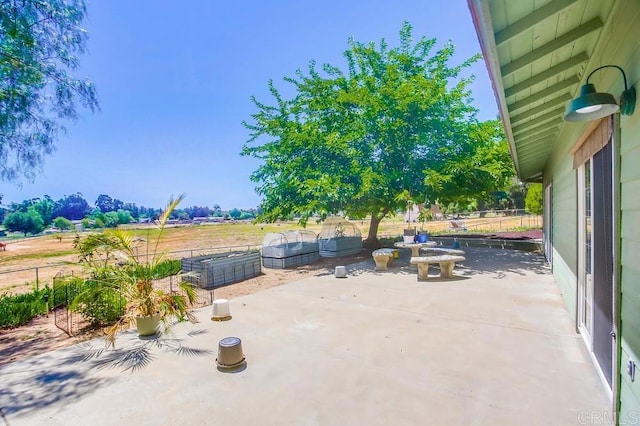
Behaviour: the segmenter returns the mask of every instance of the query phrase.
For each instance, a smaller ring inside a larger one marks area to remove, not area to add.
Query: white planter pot
[[[151,336],[155,335],[158,331],[161,318],[160,313],[155,315],[146,317],[136,317],[136,324],[139,336]]]

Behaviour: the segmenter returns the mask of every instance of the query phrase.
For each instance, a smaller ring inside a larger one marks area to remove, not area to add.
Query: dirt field
[[[74,233],[59,234],[16,240],[6,240],[6,251],[0,251],[0,293],[17,293],[30,291],[36,286],[51,285],[53,277],[59,273],[69,273],[81,270],[76,262],[78,258],[73,246]],[[196,255],[201,251],[224,250],[230,246],[239,249],[254,248],[261,244],[266,233],[300,228],[294,223],[267,224],[233,223],[174,227],[166,229],[159,249],[169,251],[169,257],[180,258]],[[464,223],[469,232],[492,232],[523,227],[541,226],[540,218],[522,217],[494,217],[484,218],[464,219]],[[378,236],[401,236],[405,224],[400,220],[385,220],[380,224]],[[423,223],[415,223],[411,226],[426,230],[431,233],[446,232],[450,225],[448,220]],[[154,227],[150,226],[146,228],[132,228],[131,233],[150,242],[155,241],[156,231]],[[368,231],[368,221],[354,222],[364,237]],[[305,228],[318,234],[321,228],[319,224],[311,223]],[[143,257],[147,252],[147,245],[141,242],[139,253]]]
[[[8,242],[6,252],[0,252],[0,293],[30,291],[35,284],[35,268],[39,266],[38,279],[41,286],[51,283],[51,278],[59,272],[68,272],[79,269],[73,246],[74,234],[62,234],[60,240],[54,236],[45,236]],[[243,224],[204,225],[168,228],[161,249],[173,252],[172,257],[184,257],[195,251],[216,248],[235,247],[239,248],[254,247],[261,243],[265,233],[298,228],[294,223],[259,225]],[[54,316],[50,315],[35,319],[25,326],[12,329],[0,330],[0,365],[76,343],[101,334],[99,329],[72,338],[54,326]],[[323,258],[314,264],[289,270],[263,269],[263,274],[254,278],[216,289],[216,298],[231,299],[309,276],[332,273],[336,265],[346,265],[370,258],[370,252],[366,250],[356,255],[339,258]],[[465,219],[465,226],[472,232],[506,230],[528,225],[521,217],[503,218]],[[388,221],[381,224],[378,236],[400,236],[405,225],[400,221]],[[414,225],[433,233],[446,231],[449,226],[448,220]],[[131,230],[137,235],[151,242],[154,236],[152,228]],[[363,236],[368,232],[367,223],[357,222]],[[313,224],[306,228],[318,233],[321,226]],[[538,236],[540,231],[521,233],[527,236]],[[146,254],[146,244],[140,246],[140,255]],[[517,237],[519,233],[511,233],[510,237]]]

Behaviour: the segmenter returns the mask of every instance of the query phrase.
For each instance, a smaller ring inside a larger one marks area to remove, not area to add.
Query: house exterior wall
[[[620,328],[618,332],[620,359],[618,381],[619,424],[640,424],[640,108],[637,104],[634,115],[620,117],[620,137],[619,170],[620,233],[618,241],[620,249]],[[545,181],[553,183],[553,266],[554,276],[562,292],[567,309],[575,316],[576,312],[578,241],[578,217],[577,170],[573,169],[572,158],[569,151],[584,130],[587,124],[570,123],[564,126],[544,171]],[[589,64],[590,69],[609,64],[621,66],[626,73],[628,85],[640,90],[640,30],[637,24],[640,20],[640,1],[617,1],[593,57],[596,61]],[[614,70],[605,70],[593,75],[590,81],[595,84],[599,92],[610,92],[617,98],[623,89],[622,75]],[[634,381],[627,372],[627,365],[631,359],[639,368]]]
[[[630,116],[620,116],[620,187],[620,286],[621,296],[619,342],[620,346],[619,397],[619,424],[640,424],[640,374],[633,380],[627,372],[628,360],[640,365],[640,108],[636,104],[636,112]],[[640,31],[637,26],[640,21],[640,1],[622,1],[614,8],[613,25],[601,49],[601,64],[617,64],[625,70],[629,86],[640,88]],[[608,88],[616,97],[623,90],[621,76],[617,76],[615,83]]]
[[[620,244],[621,306],[620,350],[621,354],[620,373],[620,424],[630,424],[632,420],[640,424],[640,374],[632,381],[626,370],[630,359],[640,366],[640,109],[637,105],[634,115],[621,117],[620,134],[620,202],[621,238]],[[632,45],[624,48],[619,62],[626,71],[629,84],[640,89],[640,33],[636,25],[628,28],[625,37],[634,41]],[[636,2],[628,2],[634,5],[627,11],[636,23],[640,20],[640,5]]]
[[[553,187],[552,204],[552,215],[553,273],[561,291],[565,305],[573,317],[576,318],[577,276],[577,175],[573,168],[571,159],[568,152],[572,144],[570,138],[566,138],[556,146],[550,161],[546,175],[550,176]]]

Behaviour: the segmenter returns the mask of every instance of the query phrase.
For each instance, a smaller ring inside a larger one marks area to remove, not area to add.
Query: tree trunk
[[[477,201],[477,205],[480,217],[481,218],[487,217],[486,216],[487,212],[486,210],[487,206],[485,201],[481,199],[478,199]]]
[[[370,249],[376,249],[382,247],[377,237],[378,228],[380,223],[382,219],[378,217],[374,214],[372,214],[369,229],[367,238],[363,242],[364,247]],[[384,215],[381,216],[384,217]]]

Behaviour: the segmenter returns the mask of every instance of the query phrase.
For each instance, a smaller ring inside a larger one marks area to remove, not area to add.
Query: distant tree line
[[[163,211],[158,208],[139,206],[135,203],[125,202],[105,194],[100,194],[92,207],[85,199],[80,192],[70,195],[66,195],[58,200],[54,200],[46,194],[41,198],[32,198],[19,203],[13,202],[6,207],[0,207],[0,221],[8,231],[34,235],[42,232],[47,228],[55,228],[61,230],[71,230],[75,229],[74,221],[81,221],[84,228],[114,228],[121,224],[156,221]],[[214,217],[239,220],[254,219],[258,213],[257,209],[243,210],[235,208],[225,212],[217,203],[212,208],[205,206],[194,206],[174,210],[169,218],[180,221],[190,221],[196,218],[205,218]],[[0,204],[3,199],[0,194]]]

